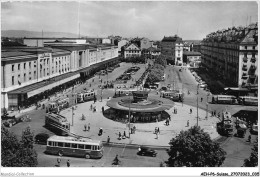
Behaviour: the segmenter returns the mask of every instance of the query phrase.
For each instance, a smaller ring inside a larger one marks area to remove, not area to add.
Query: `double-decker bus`
[[[84,138],[80,138],[68,136],[67,137],[54,135],[47,139],[46,153],[47,153],[55,155],[64,156],[62,155],[68,156],[83,157],[87,159],[92,158],[101,158],[103,155],[103,146],[101,141]]]
[[[174,90],[176,91],[168,91],[162,92],[162,97],[165,98],[170,99],[174,101],[177,101],[182,102],[184,98],[184,94],[180,91],[178,90]]]
[[[246,96],[240,96],[238,100],[239,102],[239,104],[246,105],[252,105],[257,106],[258,104],[258,97]]]
[[[212,96],[212,103],[219,104],[237,104],[237,100],[235,96],[231,95],[216,95]]]
[[[56,132],[58,133],[56,134],[64,135],[68,135],[70,131],[70,124],[67,119],[67,118],[61,115],[52,113],[48,113],[47,115],[46,113],[45,120],[45,127],[52,129]]]

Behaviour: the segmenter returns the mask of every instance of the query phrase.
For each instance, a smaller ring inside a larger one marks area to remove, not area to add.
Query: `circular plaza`
[[[162,121],[170,117],[170,115],[164,110],[168,110],[170,109],[174,106],[174,102],[168,99],[161,98],[150,96],[148,97],[149,92],[141,90],[137,91],[133,91],[131,95],[121,97],[113,98],[107,102],[107,106],[110,108],[105,111],[104,112],[104,116],[112,120],[121,122],[140,123],[146,123],[153,122]]]

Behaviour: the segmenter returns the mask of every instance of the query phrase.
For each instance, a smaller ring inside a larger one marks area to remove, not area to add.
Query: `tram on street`
[[[102,158],[103,154],[103,148],[102,141],[98,140],[94,140],[85,138],[81,138],[68,136],[67,137],[54,135],[47,139],[46,153],[62,156],[68,156],[83,157],[87,159],[94,158]]]
[[[227,136],[231,136],[233,135],[234,127],[234,122],[230,112],[225,111],[225,112],[222,113],[222,120],[219,122],[217,124],[216,129],[217,127],[217,132],[221,135]]]
[[[175,91],[168,91],[162,92],[162,97],[165,98],[173,100],[171,101],[182,102],[184,98],[184,95],[181,91],[177,90]]]
[[[237,98],[235,96],[231,95],[213,95],[212,98],[212,103],[215,104],[237,104]]]
[[[61,115],[52,113],[48,113],[47,115],[46,113],[45,120],[45,127],[52,129],[56,132],[61,135],[68,135],[70,131],[70,124],[67,119],[67,118]]]
[[[50,102],[48,105],[47,110],[47,112],[58,113],[59,113],[60,110],[64,109],[69,107],[69,98],[65,97],[67,98],[61,98],[61,99],[59,98],[58,100]]]
[[[238,100],[239,104],[244,105],[250,105],[257,106],[258,104],[258,97],[246,96],[240,96]]]
[[[114,91],[116,92],[115,93],[114,98],[119,97],[126,96],[130,96],[128,95],[132,96],[132,92],[135,91],[137,91],[137,89],[118,89]]]
[[[92,90],[90,90],[83,92],[77,94],[77,102],[80,103],[88,101],[94,100],[95,96],[95,93],[93,88]]]

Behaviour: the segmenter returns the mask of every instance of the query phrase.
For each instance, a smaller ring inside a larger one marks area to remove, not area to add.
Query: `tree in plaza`
[[[258,165],[258,137],[257,137],[255,142],[254,143],[254,147],[253,145],[252,151],[250,157],[244,160],[244,165],[242,166],[249,167],[257,167]]]
[[[22,134],[22,138],[20,142],[13,133],[10,133],[7,129],[2,126],[1,129],[1,148],[2,146],[1,155],[1,160],[2,158],[1,165],[4,167],[33,167],[37,166],[38,163],[37,158],[37,154],[33,147],[33,134],[28,126]]]
[[[212,141],[208,133],[204,132],[205,131],[198,126],[192,126],[189,130],[185,131],[181,131],[179,135],[171,140],[169,144],[170,144],[170,149],[168,150],[169,158],[166,162],[167,166],[172,167],[179,167],[183,166],[192,167],[214,167],[222,165],[225,159],[226,153],[220,146],[217,142]]]

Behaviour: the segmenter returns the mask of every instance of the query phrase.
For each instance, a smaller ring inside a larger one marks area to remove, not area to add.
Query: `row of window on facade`
[[[47,68],[47,74],[45,69],[41,70],[40,71],[40,77],[48,76],[49,74],[49,68]],[[59,68],[59,73],[69,72],[69,65],[67,68],[65,64],[65,68],[64,69],[62,64],[62,68]],[[21,82],[20,74],[18,74],[18,84],[22,83]],[[15,77],[13,75],[12,78],[12,85],[15,85],[15,80],[14,82]],[[26,79],[26,73],[24,73],[24,82],[28,81]],[[34,71],[34,79],[38,78],[36,76],[36,71]],[[29,77],[30,75],[29,80],[31,80],[32,79],[31,74],[31,72],[29,72]],[[54,74],[55,70],[54,71],[54,67],[52,67],[52,74]],[[56,66],[56,74],[58,71],[58,66]],[[43,70],[43,74],[42,72]]]

